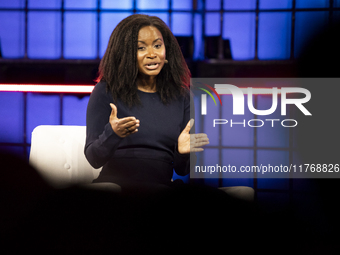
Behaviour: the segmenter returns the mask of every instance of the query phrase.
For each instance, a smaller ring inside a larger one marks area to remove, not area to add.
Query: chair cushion
[[[41,125],[35,128],[32,133],[31,148],[29,161],[32,166],[36,168],[41,175],[53,186],[58,187],[63,187],[75,184],[80,184],[91,183],[93,179],[97,178],[101,169],[94,169],[88,162],[84,154],[84,147],[86,136],[86,126]]]

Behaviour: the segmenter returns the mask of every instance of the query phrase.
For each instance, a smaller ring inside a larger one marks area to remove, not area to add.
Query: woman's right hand
[[[110,116],[109,121],[113,130],[118,136],[123,138],[135,133],[138,132],[138,128],[140,123],[140,121],[134,117],[130,117],[120,118],[120,120],[117,116],[117,108],[114,104],[110,103],[110,106],[112,110]]]

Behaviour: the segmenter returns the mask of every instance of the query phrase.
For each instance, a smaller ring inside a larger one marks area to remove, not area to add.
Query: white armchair
[[[98,176],[101,169],[94,169],[87,161],[84,154],[84,147],[86,136],[86,126],[48,125],[42,125],[35,128],[32,133],[30,157],[29,158],[29,162],[42,176],[49,184],[56,188],[63,188],[73,185],[87,185],[88,187],[101,187],[105,189],[119,189],[118,185],[112,183],[100,184],[94,184],[88,185]]]

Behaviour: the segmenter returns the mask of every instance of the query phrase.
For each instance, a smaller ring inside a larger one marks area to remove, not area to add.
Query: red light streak
[[[91,93],[94,87],[94,85],[61,85],[41,84],[0,84],[0,92],[31,92],[52,93]]]

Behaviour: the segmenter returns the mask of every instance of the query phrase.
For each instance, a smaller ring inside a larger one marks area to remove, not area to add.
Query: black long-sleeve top
[[[161,100],[159,93],[149,93],[138,91],[138,95],[141,101],[141,105],[129,107],[119,100],[116,104],[117,108],[117,117],[121,118],[133,116],[140,120],[140,125],[137,133],[128,136],[124,138],[119,137],[113,130],[109,122],[111,111],[110,103],[114,103],[111,94],[106,91],[106,82],[99,82],[95,87],[90,97],[87,109],[86,126],[87,127],[86,134],[85,155],[90,164],[95,168],[103,167],[99,176],[94,182],[114,182],[120,184],[133,182],[142,183],[165,184],[170,183],[173,172],[173,168],[178,175],[185,175],[189,173],[190,169],[190,158],[189,154],[180,154],[177,150],[178,137],[185,127],[190,118],[190,97],[182,96],[168,104],[164,104]]]

